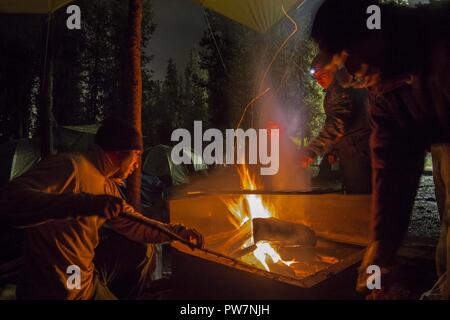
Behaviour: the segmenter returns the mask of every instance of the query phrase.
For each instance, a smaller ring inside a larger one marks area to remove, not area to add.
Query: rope
[[[278,56],[280,53],[284,48],[292,36],[298,31],[298,27],[296,22],[290,17],[284,8],[283,4],[282,6],[282,10],[285,15],[290,21],[293,25],[294,26],[293,30],[283,42],[279,48],[277,50],[271,61],[262,78],[260,85],[260,90],[262,90],[263,85],[266,78]]]
[[[208,28],[208,30],[212,38],[217,52],[218,52],[221,63],[225,71],[227,71],[227,69],[223,58],[219,47],[218,45],[212,29],[207,13],[205,9],[202,10],[204,18]]]
[[[48,12],[47,25],[47,29],[45,43],[44,59],[43,74],[42,78],[41,89],[45,84],[47,80],[48,57],[48,56],[51,27],[52,21],[52,12],[50,11]]]

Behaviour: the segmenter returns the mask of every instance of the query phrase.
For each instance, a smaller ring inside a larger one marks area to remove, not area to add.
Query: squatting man
[[[138,166],[139,158],[143,148],[142,137],[135,128],[117,118],[109,118],[103,122],[95,137],[95,143],[87,153],[63,153],[45,158],[31,170],[7,184],[0,192],[0,224],[25,228],[21,268],[16,293],[18,299],[115,299],[114,295],[108,288],[104,278],[99,275],[93,262],[95,249],[99,243],[99,229],[104,225],[134,241],[145,243],[162,243],[170,240],[166,235],[156,230],[128,219],[121,214],[132,211],[137,214],[131,206],[120,196],[116,181],[124,181]],[[187,240],[202,246],[203,238],[198,232],[180,225],[166,224],[167,228]],[[74,265],[80,268],[80,285],[75,288],[67,288],[67,268]]]

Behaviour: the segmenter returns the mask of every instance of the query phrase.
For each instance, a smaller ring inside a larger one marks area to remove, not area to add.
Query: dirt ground
[[[416,198],[411,219],[411,222],[408,231],[410,235],[422,238],[426,238],[437,239],[439,236],[440,228],[440,224],[434,189],[433,177],[429,174],[424,174],[421,178],[420,186]]]

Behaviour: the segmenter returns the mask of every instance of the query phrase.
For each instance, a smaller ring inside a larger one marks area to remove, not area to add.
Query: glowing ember
[[[254,218],[268,218],[276,216],[275,207],[269,203],[265,203],[260,195],[250,194],[241,196],[236,200],[223,200],[231,214],[230,221],[238,228],[242,227],[246,222]],[[284,261],[269,242],[261,241],[255,244],[257,248],[252,252],[254,256],[268,272],[270,269],[268,263],[268,259],[271,259],[273,263],[283,263],[288,266],[293,263]],[[239,178],[240,176],[241,189],[246,190],[256,190],[261,189],[262,185],[257,183],[255,177],[252,177],[248,169],[244,164],[238,167]],[[249,239],[242,247],[243,248],[247,247],[253,239]]]

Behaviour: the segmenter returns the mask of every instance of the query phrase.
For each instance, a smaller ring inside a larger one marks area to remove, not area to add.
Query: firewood
[[[247,241],[251,240],[251,229],[250,222],[247,222],[239,228],[234,230],[215,235],[215,236],[206,238],[205,241],[208,248],[213,249],[222,253],[232,255],[240,249],[245,245]]]
[[[286,245],[315,245],[317,240],[315,232],[311,229],[303,224],[286,221],[273,218],[254,218],[252,221],[254,242],[263,241],[278,241]]]

